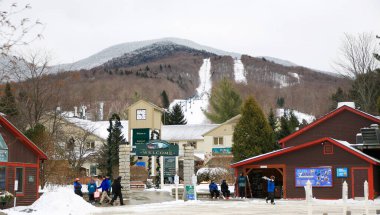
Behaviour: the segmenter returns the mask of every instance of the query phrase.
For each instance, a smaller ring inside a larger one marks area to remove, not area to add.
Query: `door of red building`
[[[368,183],[368,173],[369,169],[367,168],[353,168],[352,171],[352,198],[363,197],[364,197],[364,182],[367,181]]]

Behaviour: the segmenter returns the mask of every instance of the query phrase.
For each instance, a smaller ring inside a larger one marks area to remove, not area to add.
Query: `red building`
[[[347,106],[344,106],[331,112],[300,130],[295,132],[279,141],[282,147],[282,149],[254,157],[232,164],[231,167],[235,168],[235,175],[242,173],[248,177],[249,183],[247,190],[251,197],[262,197],[266,196],[266,181],[261,177],[274,175],[276,179],[277,193],[275,193],[276,197],[290,198],[305,198],[304,186],[307,180],[311,181],[313,185],[313,196],[320,199],[337,199],[342,198],[342,184],[345,180],[348,185],[348,194],[349,198],[364,197],[364,181],[367,181],[369,185],[369,198],[374,199],[380,192],[380,161],[377,159],[366,154],[354,147],[356,140],[356,134],[360,133],[360,129],[364,127],[368,127],[372,124],[380,124],[380,119],[363,112]]]
[[[39,188],[39,182],[40,162],[47,159],[47,156],[32,142],[26,137],[4,117],[0,115],[0,190],[10,192],[17,195],[17,205],[30,205],[39,198],[38,192]]]

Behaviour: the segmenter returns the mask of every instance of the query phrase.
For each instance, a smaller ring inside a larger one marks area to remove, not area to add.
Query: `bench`
[[[140,181],[131,181],[130,188],[133,189],[145,189],[146,186],[144,182]]]

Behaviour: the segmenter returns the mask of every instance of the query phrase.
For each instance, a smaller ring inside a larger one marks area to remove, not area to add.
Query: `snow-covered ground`
[[[304,113],[294,110],[293,111],[294,115],[295,115],[300,123],[302,123],[303,120],[306,120],[307,123],[310,123],[314,121],[315,120],[315,116]],[[285,111],[286,110],[281,108],[276,110],[276,116],[279,117],[283,116]],[[288,109],[286,109],[288,115],[290,112],[290,110]]]
[[[204,59],[199,71],[200,84],[196,90],[196,94],[194,97],[184,100],[174,100],[170,105],[170,109],[177,103],[181,105],[183,111],[188,124],[201,124],[209,122],[203,112],[205,110],[207,110],[209,102],[208,100],[210,95],[212,86],[211,75],[211,64],[210,59]]]
[[[276,200],[276,205],[267,204],[264,199],[237,199],[210,201],[189,201],[185,202],[181,200],[157,203],[152,203],[140,205],[131,205],[107,207],[96,207],[90,204],[78,196],[74,194],[73,189],[69,187],[57,187],[59,188],[47,190],[32,206],[21,206],[0,211],[10,215],[25,215],[29,214],[34,215],[53,215],[111,214],[137,214],[141,215],[150,214],[165,214],[169,215],[186,214],[191,215],[195,214],[199,215],[208,214],[224,214],[228,215],[235,214],[252,214],[252,213],[265,215],[274,214],[321,214],[325,213],[332,214],[346,214],[346,211],[351,211],[351,214],[376,214],[376,210],[380,210],[380,198],[373,201],[355,200],[350,199],[345,203],[341,200],[319,200],[315,199],[309,204],[302,200]],[[208,184],[201,184],[196,190],[208,191]],[[171,187],[156,191],[165,191]]]
[[[235,82],[239,83],[243,83],[247,84],[247,81],[244,66],[240,59],[235,59],[234,62],[234,72]]]

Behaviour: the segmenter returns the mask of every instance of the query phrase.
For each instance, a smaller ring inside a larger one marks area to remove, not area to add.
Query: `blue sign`
[[[138,161],[138,163],[137,161],[135,165],[138,166],[142,167],[146,167],[146,163],[142,161]]]
[[[195,200],[194,187],[193,185],[187,185],[185,186],[186,194],[186,199],[189,200]]]
[[[331,167],[318,167],[314,168],[297,168],[295,169],[295,173],[296,187],[301,187],[306,186],[306,182],[309,180],[311,183],[313,187],[332,187],[332,172]]]
[[[348,168],[336,168],[336,177],[339,178],[347,178],[348,176]]]
[[[212,148],[212,154],[215,155],[231,155],[232,153],[232,148],[230,147],[228,148]]]

